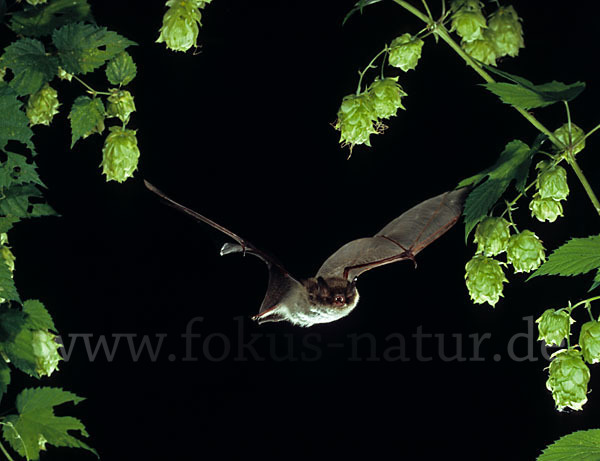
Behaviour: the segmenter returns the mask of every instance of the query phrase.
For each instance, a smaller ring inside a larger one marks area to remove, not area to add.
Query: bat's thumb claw
[[[242,252],[243,250],[241,246],[237,244],[226,242],[222,247],[220,251],[220,255],[223,256],[232,253]]]

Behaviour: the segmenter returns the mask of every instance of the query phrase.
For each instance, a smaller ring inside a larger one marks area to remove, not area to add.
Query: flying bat
[[[420,203],[393,220],[372,237],[361,238],[347,243],[326,259],[314,277],[301,280],[296,279],[274,258],[231,231],[200,214],[174,201],[148,182],[144,180],[145,186],[175,208],[213,227],[231,238],[235,243],[225,243],[220,250],[221,256],[235,253],[252,254],[266,263],[269,273],[267,290],[258,314],[251,318],[259,323],[286,321],[299,326],[308,327],[315,324],[332,322],[346,316],[357,306],[359,299],[356,283],[361,274],[373,268],[403,260],[412,260],[416,267],[415,257],[418,253],[450,229],[457,221],[461,215],[468,188],[449,191]]]

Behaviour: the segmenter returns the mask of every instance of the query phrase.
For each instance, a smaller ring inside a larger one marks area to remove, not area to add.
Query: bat
[[[252,254],[266,263],[269,273],[267,289],[258,314],[251,318],[259,323],[286,321],[302,327],[309,327],[315,324],[332,322],[346,316],[357,306],[359,299],[356,283],[359,276],[370,269],[403,260],[412,260],[416,268],[415,256],[422,250],[450,229],[459,220],[469,187],[446,192],[422,202],[393,220],[372,237],[360,238],[344,245],[325,260],[315,277],[299,280],[295,278],[274,258],[231,231],[206,217],[174,201],[148,182],[144,180],[145,186],[175,208],[213,227],[231,238],[235,243],[229,242],[224,244],[220,251],[221,256],[235,253]]]

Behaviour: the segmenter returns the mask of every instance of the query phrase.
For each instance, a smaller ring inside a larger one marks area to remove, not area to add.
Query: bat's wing
[[[357,239],[346,244],[328,258],[318,271],[317,276],[328,277],[341,277],[351,281],[367,270],[386,264],[408,259],[412,260],[424,248],[442,235],[456,223],[462,213],[463,203],[470,188],[463,188],[448,192],[427,200],[410,209],[392,221],[373,237]]]
[[[292,277],[278,261],[267,253],[257,248],[252,244],[229,230],[206,217],[172,200],[161,191],[144,179],[145,186],[164,200],[171,206],[194,218],[199,221],[203,222],[220,231],[238,243],[225,243],[221,249],[220,254],[224,255],[233,253],[252,254],[266,263],[269,273],[269,278],[267,291],[260,308],[259,313],[253,319],[268,321],[276,321],[281,320],[275,317],[274,308],[278,306],[286,297],[291,289],[296,289],[302,286],[296,279]]]

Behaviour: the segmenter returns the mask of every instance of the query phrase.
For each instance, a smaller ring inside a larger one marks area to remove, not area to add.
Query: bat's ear
[[[330,288],[326,281],[325,281],[323,277],[319,276],[318,278],[317,276],[317,282],[319,287],[319,291],[321,295],[321,296],[325,297],[330,295]]]
[[[264,323],[271,322],[279,322],[285,320],[284,316],[279,312],[280,305],[276,305],[271,308],[264,311],[252,317],[252,320],[256,321],[259,325]]]

